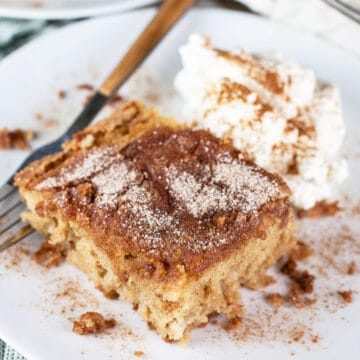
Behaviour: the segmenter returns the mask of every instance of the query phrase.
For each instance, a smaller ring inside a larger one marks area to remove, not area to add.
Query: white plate
[[[293,351],[293,358],[310,359],[359,359],[360,300],[355,292],[353,303],[331,313],[341,302],[335,290],[349,287],[360,292],[360,282],[357,276],[340,276],[332,265],[324,262],[332,246],[321,247],[321,255],[314,243],[317,252],[307,267],[318,276],[316,291],[329,293],[328,310],[324,309],[322,299],[310,309],[297,310],[291,307],[283,307],[276,316],[270,306],[263,303],[263,293],[241,290],[246,307],[246,319],[235,340],[235,335],[221,330],[219,326],[212,325],[193,331],[193,339],[187,348],[165,343],[149,330],[130,305],[119,301],[106,300],[97,292],[82,273],[68,265],[43,272],[24,255],[17,260],[13,250],[0,256],[0,336],[30,359],[49,360],[76,359],[131,359],[135,350],[144,351],[146,359],[209,359],[270,358],[287,359]],[[86,91],[75,90],[77,84],[88,82],[98,85],[153,14],[152,9],[75,24],[34,41],[0,62],[1,126],[36,129],[40,134],[33,146],[38,146],[59,134],[81,109]],[[179,99],[173,96],[172,79],[181,66],[177,50],[194,30],[211,36],[216,44],[226,48],[240,46],[257,51],[277,50],[305,65],[314,68],[319,76],[334,82],[340,87],[343,99],[344,114],[349,131],[346,146],[351,175],[344,187],[350,196],[358,199],[360,178],[359,157],[360,65],[355,58],[309,35],[298,33],[260,18],[229,11],[205,9],[191,11],[166,38],[122,91],[123,95],[141,99],[162,109],[166,114],[179,116]],[[335,235],[340,224],[347,223],[358,236],[353,243],[339,252],[351,250],[344,261],[355,260],[359,265],[359,218],[343,211],[338,217],[317,221],[306,221],[301,224],[306,242],[311,235],[321,244],[320,229],[328,228]],[[110,336],[82,337],[72,333],[70,319],[88,310],[95,310],[114,315],[119,324]],[[23,152],[8,151],[0,153],[0,184],[14,170],[24,156]],[[304,337],[299,342],[288,344],[286,339],[300,328],[305,330]],[[73,298],[56,297],[58,293],[70,286]],[[26,247],[37,247],[39,237],[25,241]],[[57,92],[62,89],[69,94],[64,100],[58,99]],[[319,273],[319,264],[324,266],[330,280]],[[56,127],[53,120],[48,128],[43,123],[50,119],[60,121]],[[319,343],[312,343],[310,338],[319,334]],[[77,291],[83,306],[75,299]],[[268,291],[273,291],[282,284],[270,287]],[[40,112],[45,120],[35,119]],[[133,335],[126,335],[129,328]]]
[[[133,9],[138,7],[153,4],[158,0],[38,0],[0,0],[0,16],[29,19],[69,19],[103,15]]]

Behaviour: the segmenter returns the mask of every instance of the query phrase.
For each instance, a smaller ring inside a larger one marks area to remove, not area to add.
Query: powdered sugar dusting
[[[115,206],[120,194],[125,191],[126,187],[135,182],[138,177],[140,177],[140,173],[134,170],[129,170],[127,164],[123,162],[121,163],[116,163],[112,165],[107,169],[105,171],[98,174],[92,179],[92,183],[96,186],[97,192],[96,204],[100,207]]]
[[[182,130],[178,132],[167,129],[154,131],[130,143],[127,148],[99,147],[73,157],[56,174],[41,182],[36,189],[57,188],[53,198],[60,209],[70,207],[69,214],[75,214],[88,226],[94,226],[97,231],[104,229],[101,242],[113,235],[117,245],[123,239],[145,253],[164,256],[168,258],[187,252],[197,253],[220,249],[230,242],[238,241],[247,225],[243,223],[244,215],[259,216],[262,204],[282,196],[281,187],[273,177],[243,159],[242,155],[220,141],[207,132],[202,131]],[[236,212],[228,220],[225,215],[230,212]],[[234,231],[223,230],[224,221],[228,230],[230,226]]]
[[[240,207],[243,212],[249,212],[254,211],[259,208],[259,207],[279,194],[279,187],[277,183],[262,174],[257,170],[249,166],[244,162],[233,161],[230,163],[220,163],[215,167],[214,176],[214,183],[221,183],[227,186],[227,194],[229,198],[233,197],[235,202],[233,206]]]
[[[143,187],[138,186],[134,186],[122,197],[122,201],[124,201],[124,207],[131,211],[132,214],[137,218],[142,221],[145,226],[156,229],[161,230],[170,225],[173,221],[172,217],[163,212],[162,212],[157,209],[152,210],[150,207],[151,199],[151,194]]]
[[[276,182],[256,171],[244,162],[233,161],[229,163],[218,162],[216,165],[211,176],[208,169],[204,169],[204,177],[209,177],[209,184],[204,184],[196,180],[194,176],[186,172],[179,173],[174,167],[170,168],[168,172],[168,181],[171,194],[176,198],[185,204],[188,210],[193,216],[198,217],[220,210],[232,210],[236,209],[246,213],[255,212],[262,205],[279,194],[279,188]]]
[[[105,169],[114,162],[122,159],[124,157],[112,147],[102,147],[89,151],[81,161],[73,166],[65,167],[56,176],[47,178],[36,186],[36,190],[42,190],[47,188],[62,187],[72,182],[81,180],[89,177]]]

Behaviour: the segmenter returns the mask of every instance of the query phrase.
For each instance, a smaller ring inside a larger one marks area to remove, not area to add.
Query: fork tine
[[[15,191],[16,188],[15,187],[5,183],[0,189],[0,201],[1,201],[12,192]]]
[[[20,215],[26,208],[26,206],[22,203],[18,203],[17,205],[7,212],[4,216],[0,218],[0,235],[14,224],[20,219]]]
[[[7,196],[3,197],[3,198],[0,202],[0,218],[4,216],[16,206],[20,203],[21,203],[21,200],[18,191],[11,191]]]
[[[4,242],[1,242],[2,240],[1,239],[7,235],[10,231],[10,230],[5,233],[0,235],[0,249],[0,253],[18,242],[33,232],[34,232],[34,229],[29,225],[27,225],[21,222],[20,221],[19,223],[10,229],[12,230],[17,232],[11,235],[9,234]]]

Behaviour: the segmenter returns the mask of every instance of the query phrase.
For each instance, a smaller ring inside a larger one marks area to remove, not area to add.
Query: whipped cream
[[[185,99],[184,115],[187,122],[209,130],[217,136],[231,138],[237,148],[246,152],[259,165],[272,172],[279,173],[285,180],[292,191],[292,201],[296,207],[309,209],[322,200],[333,200],[336,196],[337,186],[348,176],[347,163],[340,153],[345,134],[345,127],[342,117],[340,95],[338,89],[330,84],[317,80],[313,71],[306,69],[277,55],[251,54],[243,50],[229,52],[215,49],[207,38],[195,34],[190,37],[189,43],[179,49],[184,69],[176,76],[175,87]]]

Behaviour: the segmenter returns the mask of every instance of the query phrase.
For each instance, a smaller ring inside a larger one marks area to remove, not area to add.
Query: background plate
[[[38,0],[0,0],[0,16],[30,19],[66,19],[86,17],[102,15],[123,11],[154,3],[158,0]]]
[[[309,35],[296,32],[254,16],[223,10],[200,9],[189,12],[155,51],[121,91],[122,96],[140,99],[161,109],[165,114],[180,117],[180,100],[174,95],[172,80],[181,66],[177,48],[187,41],[188,35],[195,31],[211,36],[215,44],[224,48],[240,46],[255,51],[277,50],[307,66],[314,68],[318,76],[334,82],[340,87],[347,126],[346,154],[349,159],[351,175],[344,186],[344,194],[352,199],[351,206],[335,217],[316,221],[306,220],[300,223],[300,237],[314,246],[315,254],[305,265],[316,277],[316,296],[318,300],[311,308],[299,309],[285,306],[276,314],[271,306],[263,302],[264,292],[241,290],[246,308],[246,315],[241,329],[236,332],[228,333],[215,324],[194,331],[191,343],[185,348],[165,343],[149,330],[130,305],[123,302],[104,299],[82,273],[68,265],[46,271],[31,262],[25,250],[38,247],[40,238],[37,234],[20,246],[0,255],[0,336],[30,359],[50,360],[77,359],[130,359],[136,350],[143,351],[148,359],[179,359],[237,359],[241,358],[262,359],[267,358],[288,359],[291,354],[300,359],[358,359],[360,355],[360,302],[358,293],[360,286],[358,272],[353,276],[343,275],[350,261],[360,262],[359,211],[355,208],[359,198],[360,174],[359,170],[360,140],[359,118],[360,64],[355,58]],[[4,59],[0,64],[0,83],[1,105],[0,127],[5,126],[35,129],[39,135],[33,146],[37,146],[57,136],[73,119],[80,110],[89,91],[77,89],[80,83],[90,83],[96,86],[118,60],[153,14],[153,10],[144,10],[75,24],[38,39]],[[115,316],[118,326],[107,336],[81,337],[73,333],[71,319],[91,309]],[[0,184],[6,179],[27,154],[19,151],[1,151],[0,156]],[[337,294],[337,289],[354,289],[354,302],[346,306]],[[283,284],[280,280],[265,291],[282,291]],[[63,100],[58,97],[59,90],[64,90],[67,95]],[[337,263],[330,255],[340,255]]]

